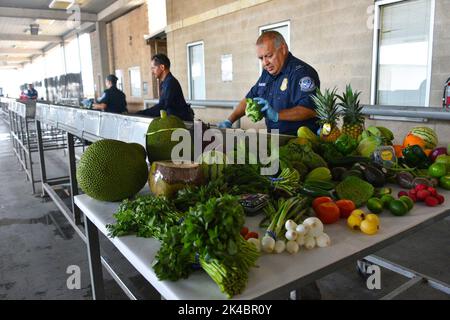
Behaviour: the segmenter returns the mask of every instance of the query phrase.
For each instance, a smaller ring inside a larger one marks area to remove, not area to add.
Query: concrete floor
[[[37,195],[32,195],[30,184],[26,179],[12,150],[7,125],[0,120],[0,299],[72,299],[79,300],[92,298],[85,244],[73,230],[51,200],[40,197],[40,190]],[[380,251],[377,255],[450,284],[450,219],[445,219],[399,242]],[[317,283],[323,299],[379,299],[397,287],[406,282],[405,278],[382,268],[381,280],[382,290],[368,291],[365,283],[356,271],[356,262],[348,265],[321,279]],[[103,253],[140,298],[159,299],[158,294],[150,286],[109,243],[106,238],[101,238]],[[46,153],[47,168],[49,177],[67,175],[67,159],[61,149]],[[441,299],[450,300],[450,297],[421,283],[396,298],[399,299]],[[66,272],[68,267],[73,265],[81,267],[81,289],[68,290],[66,282],[69,276]],[[104,270],[106,292],[108,299],[127,299],[118,286]],[[303,298],[317,298],[316,292],[304,289]],[[36,153],[34,161],[38,162]]]

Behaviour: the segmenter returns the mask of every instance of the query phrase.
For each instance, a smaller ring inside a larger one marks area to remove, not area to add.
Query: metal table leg
[[[41,124],[40,121],[36,120],[36,124],[37,144],[39,153],[40,167],[41,174],[42,192],[42,196],[45,196],[45,191],[44,184],[47,183],[46,170],[45,166],[44,149],[43,141],[42,136]]]
[[[26,146],[28,150],[28,157],[30,174],[32,187],[33,194],[37,193],[36,192],[35,188],[35,184],[33,168],[32,152],[31,148],[30,139],[30,135],[28,123],[28,121],[25,117],[26,138]]]
[[[102,270],[102,265],[100,253],[100,247],[98,235],[98,230],[96,226],[84,215],[85,226],[86,230],[86,238],[88,257],[89,267],[91,279],[92,296],[94,300],[104,300],[105,296],[103,279]]]
[[[74,198],[78,193],[78,186],[76,176],[76,169],[75,146],[74,148],[75,140],[75,136],[70,133],[67,133],[67,143],[69,157],[70,183],[70,190],[72,207],[72,211],[74,218],[75,224],[81,224],[81,212],[74,202]]]

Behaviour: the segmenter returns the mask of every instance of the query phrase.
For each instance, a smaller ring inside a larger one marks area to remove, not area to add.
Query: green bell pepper
[[[421,147],[417,145],[413,145],[408,147],[403,150],[403,156],[405,161],[407,165],[411,167],[415,167],[421,169],[427,169],[431,164],[430,160],[429,159],[424,152]]]
[[[252,122],[256,123],[257,122],[261,121],[264,117],[264,116],[261,112],[261,106],[256,102],[252,99],[248,98],[247,100],[246,98],[246,111],[245,109],[246,116],[250,118]]]
[[[351,137],[345,134],[343,134],[336,140],[335,145],[338,151],[344,155],[348,155],[352,153],[357,147],[358,145],[357,141]]]

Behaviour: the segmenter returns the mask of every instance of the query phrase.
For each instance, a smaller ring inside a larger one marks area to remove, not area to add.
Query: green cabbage
[[[358,144],[357,151],[361,156],[367,157],[370,157],[381,144],[381,139],[374,136],[369,136],[365,138]]]

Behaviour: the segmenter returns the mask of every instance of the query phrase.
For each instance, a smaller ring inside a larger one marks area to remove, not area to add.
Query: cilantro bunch
[[[109,235],[113,237],[135,234],[139,237],[161,239],[162,235],[166,232],[168,227],[176,224],[184,215],[177,210],[173,204],[163,197],[158,197],[151,195],[138,197],[134,200],[124,200],[119,207],[117,213],[113,215],[116,219],[116,223],[107,225]]]

